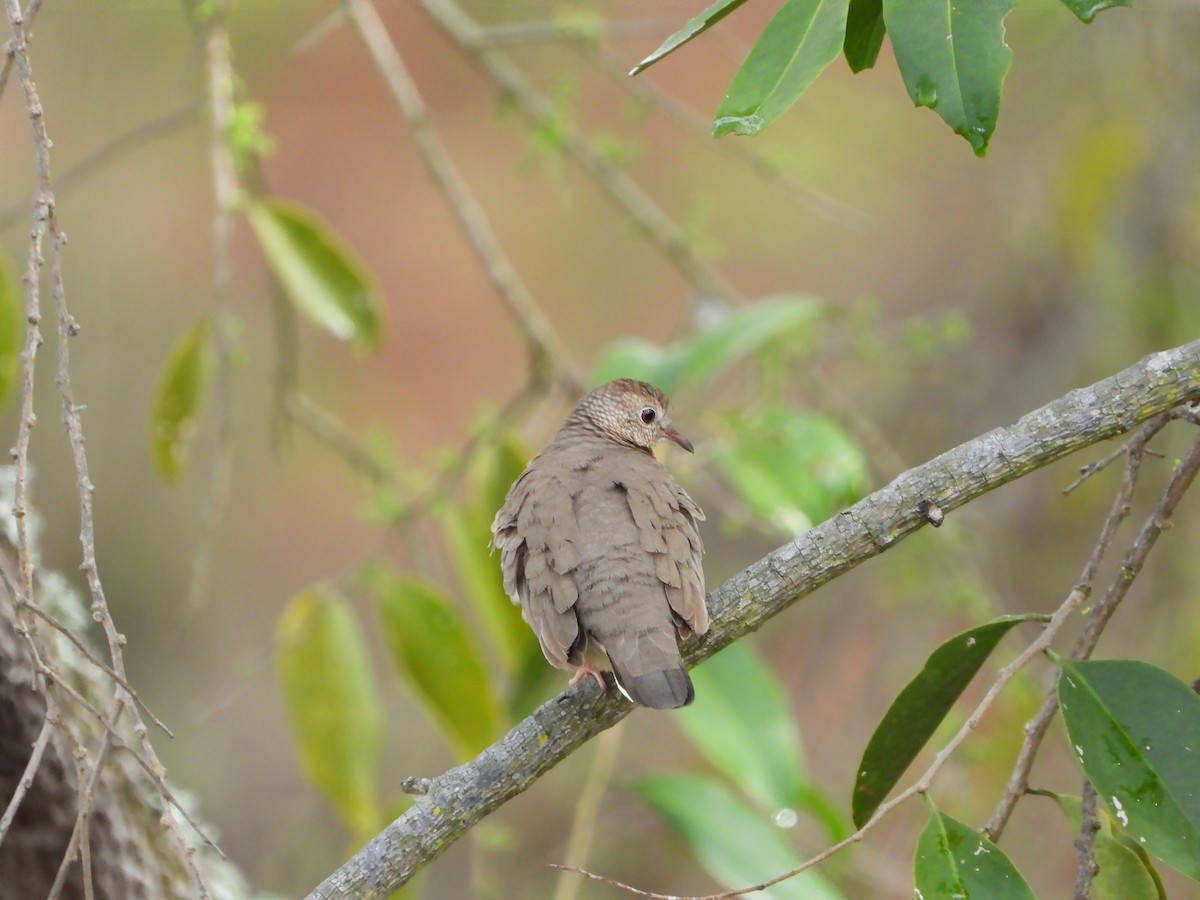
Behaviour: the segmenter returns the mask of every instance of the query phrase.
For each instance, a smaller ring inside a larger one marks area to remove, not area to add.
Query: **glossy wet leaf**
[[[385,638],[398,671],[449,744],[461,759],[471,758],[496,738],[499,724],[498,706],[482,654],[456,611],[436,587],[393,575],[377,568],[366,579],[376,596]]]
[[[784,533],[798,534],[861,497],[867,486],[866,461],[855,443],[838,424],[819,414],[781,408],[749,410],[732,415],[726,422],[725,434],[709,451],[751,512]]]
[[[857,771],[852,802],[853,821],[859,828],[868,821],[936,730],[961,694],[1003,636],[1019,623],[1032,621],[1045,622],[1049,617],[1033,614],[1013,616],[1003,616],[952,637],[932,652],[921,671],[903,689],[885,714],[868,743]]]
[[[683,27],[670,36],[652,53],[644,59],[629,72],[630,77],[636,75],[711,27],[742,5],[747,0],[717,0],[698,15],[688,20]]]
[[[329,588],[311,588],[291,599],[279,621],[276,634],[276,667],[304,775],[329,799],[347,828],[359,839],[370,835],[379,826],[376,799],[376,771],[381,748],[379,707],[366,661],[368,657],[366,644],[347,604]]]
[[[761,34],[740,67],[716,112],[712,132],[714,136],[732,133],[747,135],[756,134],[786,111],[840,52],[845,38],[849,0],[785,0]]]
[[[312,211],[293,203],[272,199],[261,199],[250,204],[246,211],[269,268],[296,309],[309,320],[337,338],[352,342],[359,349],[372,349],[378,345],[381,335],[381,303],[365,265],[335,232]]]
[[[150,434],[153,457],[159,473],[168,480],[177,480],[183,471],[190,442],[214,373],[215,357],[209,321],[205,319],[193,326],[176,341],[159,381],[150,418]]]
[[[989,900],[1036,900],[1032,890],[1016,868],[999,847],[980,833],[931,807],[931,818],[918,840],[914,863],[915,895],[926,900],[963,900],[967,898],[985,898]]]
[[[1055,657],[1062,670],[1058,685],[1059,701],[1072,748],[1083,769],[1114,816],[1146,851],[1189,877],[1200,880],[1200,696],[1170,674],[1147,663],[1127,660],[1073,661]]]
[[[1133,0],[1062,0],[1063,4],[1084,23],[1091,23],[1099,12],[1116,7],[1133,7]]]
[[[803,860],[784,838],[786,832],[770,823],[766,817],[755,813],[723,787],[707,779],[697,777],[663,775],[642,780],[635,785],[634,791],[662,816],[687,843],[699,864],[720,883],[732,889],[757,883],[793,868]],[[832,900],[841,896],[817,871],[809,870],[776,885],[763,895],[778,900]]]
[[[1011,52],[1004,41],[1004,18],[1015,4],[1015,0],[883,0],[884,20],[906,88],[915,105],[932,108],[956,132],[967,139],[977,155],[984,155],[997,121],[1002,85],[1011,63]]]
[[[600,359],[595,378],[596,384],[623,377],[639,378],[653,384],[669,396],[674,395],[679,387],[702,388],[727,368],[753,354],[774,341],[803,339],[822,317],[825,307],[816,299],[799,296],[779,296],[764,299],[730,310],[697,334],[664,346],[638,339],[626,339],[611,344]]]
[[[19,291],[13,280],[5,256],[0,253],[0,405],[5,401],[19,378],[19,363],[24,341],[26,317]]]
[[[879,54],[886,31],[883,17],[882,0],[850,0],[849,4],[846,31],[843,47],[844,55],[852,71],[856,73],[873,67]]]

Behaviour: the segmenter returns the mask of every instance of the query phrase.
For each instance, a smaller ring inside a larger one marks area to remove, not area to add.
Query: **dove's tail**
[[[625,696],[635,704],[656,709],[672,709],[688,705],[694,700],[694,690],[690,677],[682,665],[673,628],[664,633],[658,632],[636,635],[628,635],[605,645],[617,686]]]

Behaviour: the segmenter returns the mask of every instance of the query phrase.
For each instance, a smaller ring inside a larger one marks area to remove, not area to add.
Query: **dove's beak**
[[[669,440],[675,443],[683,449],[690,453],[694,453],[694,449],[691,441],[686,438],[677,431],[669,427],[664,427],[662,431],[663,436]]]

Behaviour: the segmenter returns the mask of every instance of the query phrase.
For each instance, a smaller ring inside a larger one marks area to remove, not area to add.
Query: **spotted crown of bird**
[[[692,443],[671,427],[668,415],[669,401],[661,391],[646,382],[630,379],[618,379],[594,388],[582,397],[565,421],[563,429],[577,428],[594,432],[598,436],[644,450],[652,450],[657,443],[664,439],[670,440],[689,452],[695,452]]]
[[[505,589],[537,636],[546,659],[557,667],[576,670],[571,684],[591,676],[606,688],[599,666],[611,669],[618,689],[634,703],[655,708],[674,708],[691,703],[695,692],[679,653],[679,639],[706,632],[709,626],[701,564],[702,544],[698,529],[704,513],[652,454],[653,447],[664,438],[691,452],[692,444],[670,425],[667,398],[651,384],[623,378],[595,388],[581,398],[550,443],[530,463],[514,483],[492,525],[493,546],[500,550]]]

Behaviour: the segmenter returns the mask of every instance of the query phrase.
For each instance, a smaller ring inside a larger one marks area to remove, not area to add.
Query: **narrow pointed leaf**
[[[747,0],[717,0],[697,16],[692,18],[680,29],[669,37],[651,54],[644,59],[629,72],[630,77],[636,75],[714,25],[743,4]]]
[[[767,25],[736,74],[725,97],[717,110],[712,132],[715,137],[732,132],[745,135],[756,134],[786,111],[842,49],[845,37],[849,0],[785,0],[783,5]]]
[[[874,67],[886,32],[883,16],[882,0],[850,0],[847,21],[846,33],[843,46],[844,55],[852,71],[856,73]]]
[[[1037,900],[1028,884],[1000,848],[980,833],[933,808],[929,822],[919,837],[914,862],[915,895],[926,900],[947,900],[967,898],[993,898],[997,900]]]
[[[1084,23],[1091,23],[1099,12],[1116,7],[1132,7],[1134,0],[1062,0],[1063,4]]]
[[[1017,624],[1032,621],[1043,622],[1049,620],[1045,615],[1003,616],[964,632],[943,643],[928,658],[923,669],[899,694],[872,735],[857,771],[852,803],[853,821],[860,828],[867,822],[938,727],[955,702],[1003,636]]]
[[[26,319],[19,292],[12,279],[6,259],[0,253],[0,405],[5,400],[18,378],[20,354],[23,348]]]
[[[783,839],[781,830],[737,800],[727,789],[709,780],[697,777],[664,775],[641,780],[634,788],[635,792],[661,815],[688,844],[697,860],[719,883],[731,888],[745,887],[793,868],[803,860]],[[841,896],[819,873],[809,870],[770,888],[765,896],[779,900],[832,900]]]
[[[176,341],[159,381],[150,420],[150,436],[154,460],[159,473],[170,482],[178,479],[183,471],[190,442],[214,373],[215,357],[208,320],[201,320]]]
[[[397,668],[447,742],[461,759],[470,758],[492,742],[498,733],[499,715],[491,680],[475,642],[458,615],[437,588],[376,570],[368,578],[376,595],[385,638]]]
[[[966,138],[977,155],[984,155],[997,122],[1002,84],[1011,64],[1011,52],[1004,41],[1004,18],[1015,4],[1015,0],[883,0],[884,20],[907,90],[915,105],[933,108],[955,132]]]
[[[314,587],[291,599],[277,626],[276,667],[304,774],[330,801],[346,826],[358,839],[371,835],[380,823],[376,801],[376,771],[381,748],[379,707],[366,662],[368,652],[351,612],[343,600],[330,590]]]
[[[1099,661],[1072,661],[1055,657],[1062,670],[1057,693],[1071,744],[1083,769],[1115,817],[1145,850],[1189,877],[1200,881],[1200,696],[1170,674],[1144,662],[1119,660]]]
[[[378,345],[381,335],[380,299],[364,264],[330,227],[309,210],[295,204],[273,199],[263,199],[252,203],[246,211],[268,265],[292,304],[309,320],[339,339],[352,342],[358,349],[372,349]]]

